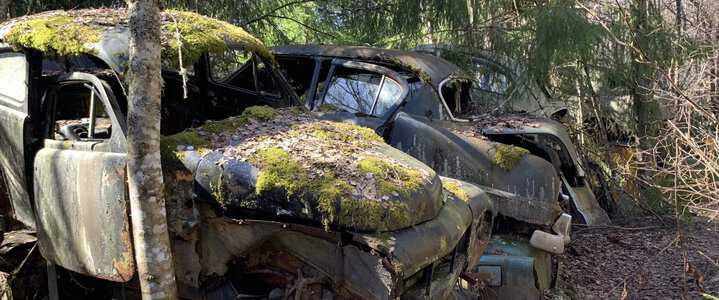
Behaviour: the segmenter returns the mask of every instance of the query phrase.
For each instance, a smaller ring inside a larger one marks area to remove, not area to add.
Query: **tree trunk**
[[[128,7],[130,33],[129,72],[127,79],[129,88],[128,129],[128,172],[134,246],[140,284],[143,299],[177,299],[177,294],[173,261],[166,217],[160,150],[160,122],[161,88],[162,84],[160,60],[161,49],[160,42],[160,0],[129,0]]]
[[[636,120],[636,133],[640,140],[640,146],[642,150],[647,150],[651,143],[650,141],[656,134],[656,118],[659,117],[659,109],[652,92],[653,77],[653,73],[649,58],[644,55],[650,47],[649,42],[651,29],[648,23],[649,5],[649,0],[635,0],[632,9],[632,19],[633,43],[636,49],[643,51],[643,53],[632,51],[632,74],[631,91],[633,103],[633,109]]]
[[[5,20],[9,18],[10,16],[9,9],[13,1],[11,0],[0,0],[0,22]]]

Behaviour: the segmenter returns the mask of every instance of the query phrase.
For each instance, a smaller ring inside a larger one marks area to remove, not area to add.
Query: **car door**
[[[29,192],[28,172],[25,159],[28,151],[30,123],[29,118],[30,113],[29,96],[29,63],[24,53],[14,52],[9,49],[0,48],[0,141],[2,145],[0,149],[0,185],[4,184],[9,196],[9,206],[12,218],[33,229],[35,224]]]
[[[34,159],[34,188],[39,247],[44,258],[50,262],[79,273],[108,280],[122,282],[130,280],[134,273],[134,263],[128,215],[129,208],[126,181],[125,121],[108,85],[93,75],[82,73],[73,73],[51,84],[43,109],[47,117],[48,137]]]

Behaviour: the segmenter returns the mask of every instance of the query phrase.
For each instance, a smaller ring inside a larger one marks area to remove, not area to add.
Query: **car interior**
[[[163,79],[161,118],[161,134],[171,135],[189,128],[200,126],[209,120],[217,120],[241,114],[247,107],[258,105],[267,105],[275,107],[288,106],[290,101],[271,69],[261,58],[245,51],[232,50],[224,55],[216,56],[205,56],[191,68],[186,82],[178,71],[164,66],[162,71]],[[128,104],[126,94],[120,78],[98,59],[88,55],[82,55],[71,57],[47,57],[43,59],[42,80],[43,109],[51,119],[45,120],[44,129],[48,138],[61,141],[74,140],[98,140],[109,139],[114,129],[110,120],[110,112],[98,99],[97,93],[89,83],[80,81],[63,81],[62,75],[74,72],[84,72],[96,75],[106,86],[107,92],[111,92],[117,100],[120,112],[115,112],[119,118],[125,118]]]

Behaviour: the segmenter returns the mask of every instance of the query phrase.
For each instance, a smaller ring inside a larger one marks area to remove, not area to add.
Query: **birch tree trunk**
[[[160,136],[161,74],[160,57],[161,53],[160,38],[161,25],[159,0],[128,0],[128,7],[130,34],[128,83],[129,87],[128,132],[128,167],[129,187],[135,255],[143,299],[177,299],[177,293],[173,261],[167,225],[160,152]]]

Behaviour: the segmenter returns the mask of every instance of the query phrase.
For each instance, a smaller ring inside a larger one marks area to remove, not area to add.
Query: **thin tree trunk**
[[[135,255],[142,295],[142,299],[177,299],[177,293],[173,261],[167,225],[160,152],[160,99],[162,82],[160,64],[161,53],[160,38],[160,0],[129,0],[128,7],[130,33],[129,68],[128,80],[129,88],[128,131],[128,173]]]
[[[9,18],[10,16],[9,9],[13,1],[11,0],[0,0],[0,22],[5,20]]]

